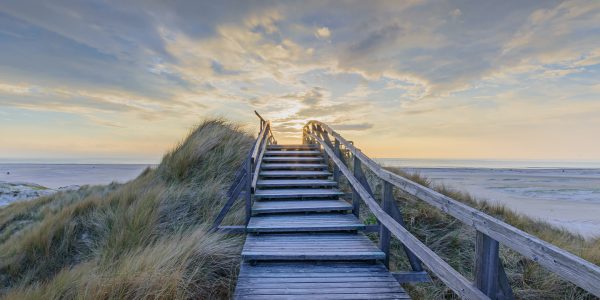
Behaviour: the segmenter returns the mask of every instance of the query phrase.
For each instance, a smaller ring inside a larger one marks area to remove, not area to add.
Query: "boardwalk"
[[[271,131],[271,125],[256,113],[260,120],[260,133],[227,193],[228,200],[214,220],[212,228],[225,233],[246,234],[246,241],[242,251],[242,262],[234,297],[238,299],[409,299],[399,283],[431,282],[430,273],[463,299],[515,299],[499,253],[500,245],[508,248],[600,298],[600,267],[467,205],[384,169],[324,123],[310,120],[303,129],[303,145],[278,145]],[[403,217],[394,194],[394,188],[403,195],[429,204],[432,210],[439,210],[474,228],[476,235],[473,280],[468,279],[445,261],[405,228]],[[398,240],[411,268],[391,273],[389,269],[391,242],[393,238]],[[220,226],[223,220],[236,201],[241,198],[245,199],[245,225]],[[359,218],[361,207],[367,209],[378,223],[366,226]],[[365,174],[367,169],[380,184],[381,193],[376,196]],[[351,189],[341,192],[338,185],[343,176]],[[364,233],[373,232],[379,237],[377,246]]]
[[[247,226],[248,235],[242,253],[243,261],[235,293],[235,299],[408,299],[408,297],[398,282],[381,262],[386,255],[360,231],[366,227],[352,212],[353,206],[341,198],[343,194],[337,187],[337,182],[330,179],[333,174],[329,172],[322,153],[317,145],[274,145],[267,148],[260,169],[251,217]]]

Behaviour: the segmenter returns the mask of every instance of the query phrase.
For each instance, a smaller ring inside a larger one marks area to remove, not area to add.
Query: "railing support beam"
[[[389,269],[390,257],[390,249],[391,239],[390,232],[383,224],[380,228],[380,248],[385,254],[385,258],[384,262],[385,266]],[[383,194],[382,207],[383,211],[390,214],[393,203],[393,192],[392,185],[387,182],[384,182]]]

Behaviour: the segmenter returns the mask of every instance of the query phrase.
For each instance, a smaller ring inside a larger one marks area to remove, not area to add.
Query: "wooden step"
[[[246,227],[248,232],[264,233],[283,232],[306,232],[339,231],[348,231],[363,230],[366,226],[352,214],[330,213],[317,213],[313,214],[291,214],[265,215],[253,216]]]
[[[329,176],[332,174],[330,172],[324,171],[260,171],[260,176],[268,177],[291,178],[298,178],[305,177],[303,178],[310,177],[308,178],[317,177],[324,177]]]
[[[261,188],[286,187],[296,187],[300,188],[305,187],[319,187],[338,186],[337,182],[330,180],[308,179],[273,179],[269,180],[257,180],[257,187]]]
[[[290,157],[283,156],[279,156],[281,157],[274,156],[276,157],[263,157],[263,162],[275,162],[282,163],[286,162],[293,163],[307,163],[322,162],[324,159],[320,156],[308,157],[288,156]]]
[[[309,260],[315,261],[324,260],[345,260],[349,261],[356,260],[380,260],[385,258],[385,254],[379,249],[375,245],[371,240],[361,233],[356,234],[350,233],[297,233],[293,234],[272,234],[248,235],[242,253],[243,260],[278,260],[282,261],[287,260],[292,260],[296,261]]]
[[[316,198],[333,197],[343,195],[344,193],[336,189],[329,188],[331,189],[272,189],[256,190],[255,195],[256,198]]]
[[[310,150],[317,149],[320,147],[316,144],[302,144],[298,145],[269,145],[266,150]]]
[[[251,211],[256,214],[284,213],[299,212],[312,212],[335,211],[345,211],[352,210],[352,205],[343,200],[278,200],[274,201],[255,201]]]
[[[312,156],[321,155],[323,154],[319,151],[311,150],[299,150],[281,151],[267,150],[269,151],[265,151],[264,155],[267,156]]]
[[[323,169],[327,168],[327,165],[323,164],[305,163],[304,164],[298,163],[266,163],[261,165],[261,169],[264,170],[273,170],[300,169]]]
[[[373,264],[365,262],[305,262],[301,263],[289,262],[261,262],[254,265],[247,263],[241,265],[236,288],[233,299],[348,299],[411,299],[382,263]]]

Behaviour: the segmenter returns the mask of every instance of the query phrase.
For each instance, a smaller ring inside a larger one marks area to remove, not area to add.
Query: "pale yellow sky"
[[[60,1],[30,5],[25,2],[0,3],[0,162],[158,162],[164,152],[185,137],[186,133],[205,118],[222,117],[245,126],[248,131],[256,131],[255,109],[272,121],[280,143],[299,142],[303,124],[310,119],[325,121],[373,157],[488,159],[600,160],[600,38],[600,1],[506,1],[489,3],[416,0],[407,2],[347,2],[340,6],[316,1],[273,4],[265,2],[249,5],[153,2],[122,4],[71,5]]]

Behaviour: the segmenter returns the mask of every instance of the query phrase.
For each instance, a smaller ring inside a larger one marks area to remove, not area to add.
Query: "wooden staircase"
[[[337,182],[333,181],[324,157],[317,145],[269,145],[261,162],[252,208],[252,215],[246,228],[248,234],[242,253],[242,264],[235,293],[235,299],[409,299],[394,277],[381,262],[386,255],[361,232],[366,226],[352,213],[353,205],[340,198],[343,194],[338,188]]]

